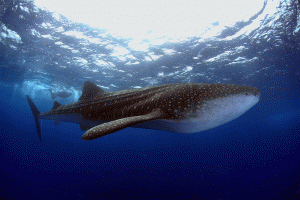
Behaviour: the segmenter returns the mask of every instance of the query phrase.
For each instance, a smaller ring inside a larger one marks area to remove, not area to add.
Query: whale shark
[[[123,90],[114,92],[108,92],[88,81],[84,83],[82,94],[77,102],[63,105],[55,101],[51,110],[41,113],[27,94],[26,96],[30,107],[35,120],[37,133],[41,142],[41,120],[52,120],[56,125],[62,122],[78,123],[82,131],[86,131],[82,136],[82,140],[92,140],[110,134],[128,127],[160,130],[167,131],[185,133],[195,133],[214,128],[229,122],[237,118],[243,114],[259,102],[261,90],[255,87],[229,84],[189,83],[182,83],[170,84],[134,89]]]

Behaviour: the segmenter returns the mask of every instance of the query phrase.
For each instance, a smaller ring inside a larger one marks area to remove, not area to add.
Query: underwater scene
[[[292,200],[300,199],[300,4],[297,0],[210,1],[122,1],[114,0],[109,2],[56,0],[0,0],[0,199],[53,199],[174,199],[239,200],[243,199]]]

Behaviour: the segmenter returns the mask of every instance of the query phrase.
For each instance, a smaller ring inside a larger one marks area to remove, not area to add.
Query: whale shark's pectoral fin
[[[160,109],[156,109],[151,112],[147,114],[143,115],[136,116],[124,118],[104,123],[94,127],[90,129],[82,135],[82,139],[85,140],[92,140],[106,135],[134,125],[156,119],[162,118],[162,113]]]

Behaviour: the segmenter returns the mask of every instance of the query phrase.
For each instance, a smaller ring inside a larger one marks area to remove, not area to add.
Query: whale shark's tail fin
[[[40,140],[41,142],[41,128],[39,118],[40,112],[35,105],[31,99],[26,95],[27,99],[28,102],[30,107],[35,120],[37,132]]]

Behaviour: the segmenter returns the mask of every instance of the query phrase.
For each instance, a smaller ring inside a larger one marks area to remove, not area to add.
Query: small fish
[[[236,119],[252,107],[259,101],[261,92],[258,88],[247,86],[228,84],[183,83],[171,84],[136,89],[132,89],[114,92],[107,92],[90,82],[85,82],[81,96],[78,101],[67,105],[62,105],[55,101],[52,110],[41,113],[34,104],[30,98],[26,96],[34,117],[39,138],[41,141],[41,133],[40,120],[53,120],[56,125],[61,122],[68,122],[80,124],[81,130],[87,130],[82,136],[82,140],[92,140],[123,129],[127,127],[143,128],[185,133],[196,133],[216,127]]]

